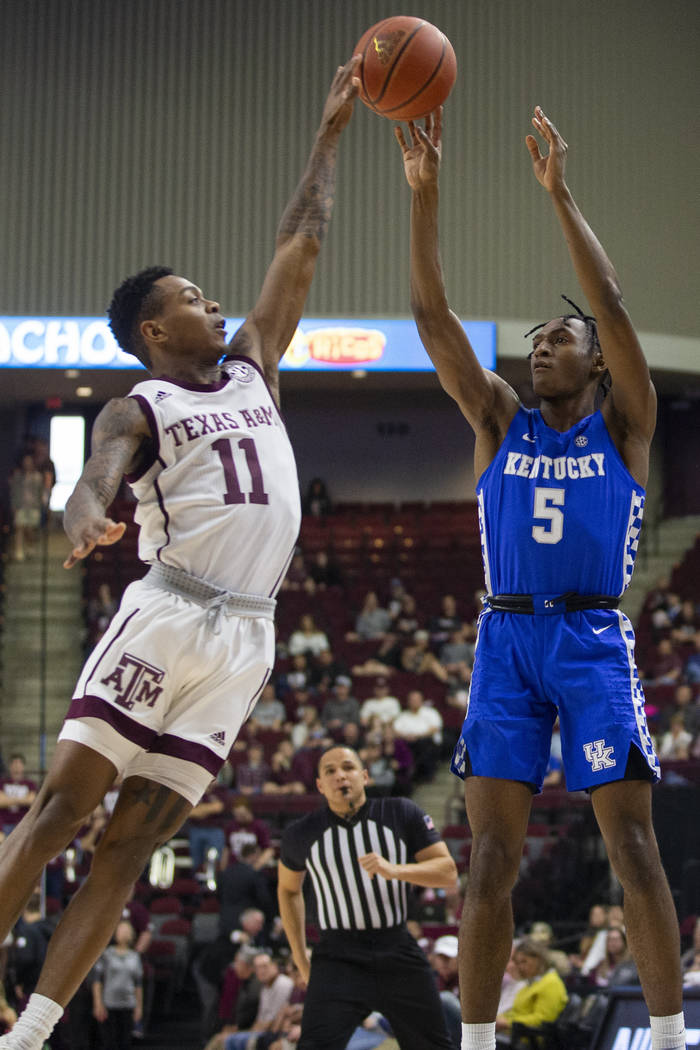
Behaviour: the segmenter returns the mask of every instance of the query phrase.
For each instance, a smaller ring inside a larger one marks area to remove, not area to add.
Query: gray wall
[[[1,0],[0,16],[0,313],[101,313],[113,287],[125,274],[154,261],[167,262],[196,279],[230,313],[244,313],[254,300],[272,250],[278,217],[303,168],[330,79],[364,29],[396,8],[378,0]],[[446,112],[442,204],[444,259],[451,302],[463,316],[545,318],[556,309],[560,290],[575,294],[575,284],[543,190],[534,182],[523,141],[533,104],[542,103],[568,139],[570,186],[617,264],[632,314],[640,330],[698,335],[698,70],[700,3],[695,0],[423,0],[399,8],[437,22],[453,41],[461,69]],[[408,194],[390,124],[359,105],[341,148],[336,212],[307,313],[407,314]]]

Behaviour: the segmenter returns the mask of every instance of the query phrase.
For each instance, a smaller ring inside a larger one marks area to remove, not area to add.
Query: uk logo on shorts
[[[101,680],[102,684],[113,686],[116,694],[114,698],[115,702],[128,710],[132,710],[136,703],[143,703],[152,708],[163,690],[161,683],[165,675],[164,671],[124,651],[117,665],[109,675]]]
[[[591,766],[592,772],[598,772],[607,768],[611,768],[616,766],[616,761],[612,756],[614,749],[612,746],[606,747],[604,738],[593,742],[584,744],[583,748],[586,760]]]

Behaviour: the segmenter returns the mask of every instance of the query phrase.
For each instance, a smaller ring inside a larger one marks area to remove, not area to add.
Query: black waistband
[[[599,595],[582,595],[575,592],[569,592],[550,598],[545,596],[526,594],[511,594],[487,595],[484,600],[487,606],[496,611],[533,615],[537,612],[552,613],[566,613],[586,610],[605,609],[615,610],[619,607],[620,600],[617,596]]]

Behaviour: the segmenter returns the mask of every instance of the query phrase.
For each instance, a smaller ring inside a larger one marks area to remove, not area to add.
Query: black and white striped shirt
[[[403,798],[377,798],[368,800],[351,820],[344,820],[327,807],[290,824],[284,831],[281,843],[281,861],[287,868],[299,872],[308,870],[315,894],[320,930],[356,930],[387,929],[403,923],[407,916],[407,883],[395,879],[387,880],[378,875],[371,879],[358,862],[358,857],[370,852],[376,852],[392,863],[402,864],[414,862],[416,853],[440,841],[440,836],[429,817],[411,800]]]

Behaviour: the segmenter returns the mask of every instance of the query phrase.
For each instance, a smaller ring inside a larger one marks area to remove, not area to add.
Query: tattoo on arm
[[[308,167],[296,192],[286,208],[279,225],[278,237],[289,236],[299,233],[322,240],[329,223],[333,205],[335,186],[335,156],[330,147],[318,147],[312,155]]]

